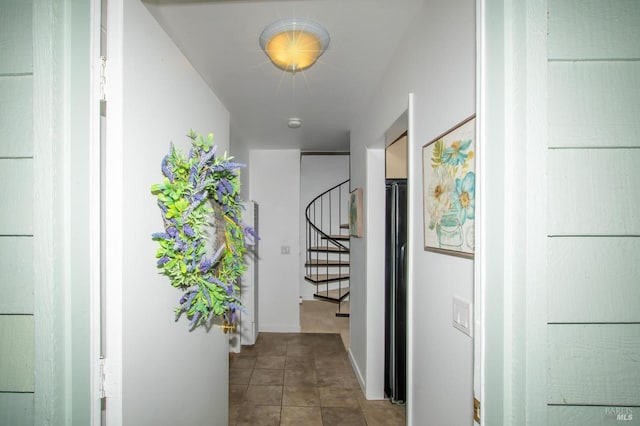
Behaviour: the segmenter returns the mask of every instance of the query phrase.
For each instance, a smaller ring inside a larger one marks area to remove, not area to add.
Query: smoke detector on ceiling
[[[287,124],[289,128],[297,128],[301,127],[302,123],[300,118],[296,117],[290,117]]]

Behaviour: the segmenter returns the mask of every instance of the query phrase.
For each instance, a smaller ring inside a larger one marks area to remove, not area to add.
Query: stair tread
[[[331,239],[345,241],[350,239],[350,236],[345,234],[332,234],[328,236],[331,238]],[[322,239],[327,239],[327,237],[322,237]]]
[[[338,304],[338,308],[336,312],[336,316],[341,317],[349,317],[350,315],[350,305],[349,301],[343,301]]]
[[[343,287],[339,289],[326,290],[322,290],[315,293],[314,296],[322,299],[327,300],[338,302],[345,298],[345,297],[349,295],[350,291],[349,287]]]
[[[348,253],[349,249],[341,247],[333,246],[314,246],[307,249],[311,251],[333,252],[339,252]]]
[[[349,274],[310,274],[305,276],[306,280],[316,283],[320,283],[334,281],[345,280],[349,279]]]
[[[350,262],[347,260],[316,259],[312,259],[304,264],[306,265],[304,266],[349,266]]]

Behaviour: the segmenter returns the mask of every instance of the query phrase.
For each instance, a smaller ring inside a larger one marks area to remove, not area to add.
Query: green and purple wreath
[[[171,281],[172,286],[184,291],[175,312],[176,321],[184,312],[190,320],[189,326],[209,325],[214,317],[218,317],[230,324],[235,322],[236,312],[243,310],[239,295],[238,279],[246,269],[245,256],[247,250],[245,237],[258,238],[254,231],[242,223],[241,214],[243,207],[239,198],[239,168],[245,166],[231,161],[233,157],[216,157],[212,133],[205,139],[191,130],[189,136],[192,146],[187,158],[171,144],[169,152],[162,161],[163,183],[152,185],[151,192],[157,197],[164,225],[164,232],[154,233],[151,237],[160,244],[156,254],[157,265]]]

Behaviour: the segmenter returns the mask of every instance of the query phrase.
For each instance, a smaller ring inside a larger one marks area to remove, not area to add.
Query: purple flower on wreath
[[[233,188],[232,186],[227,179],[222,179],[221,182],[225,189],[228,194],[232,194],[233,192]]]
[[[166,177],[172,182],[176,179],[172,171],[170,170],[169,165],[169,155],[166,155],[163,159],[161,164],[161,168],[164,175]]]
[[[186,251],[188,247],[186,243],[178,236],[178,237],[175,242],[174,246],[174,250],[182,252]]]
[[[245,232],[245,235],[249,234],[248,235],[252,238],[254,242],[260,240],[260,238],[253,228],[252,228],[248,226],[244,228]]]
[[[194,314],[192,319],[190,323],[189,322],[189,327],[193,328],[196,325],[199,318],[201,314],[199,311]]]
[[[211,283],[212,283],[216,284],[221,287],[226,288],[226,284],[225,284],[214,276],[210,276],[206,279]]]
[[[229,162],[225,162],[214,166],[214,170],[215,172],[228,171],[230,172],[236,169],[246,167],[246,165],[241,163]]]
[[[188,180],[191,186],[195,187],[197,182],[196,183],[197,170],[198,172],[196,165],[192,165],[194,166],[191,166],[189,175]]]
[[[162,266],[168,262],[169,262],[170,259],[166,256],[163,256],[157,260],[157,266]]]
[[[204,273],[208,271],[213,265],[213,263],[211,259],[207,259],[203,258],[200,264],[199,269],[201,273]]]
[[[218,259],[222,253],[222,252],[224,249],[224,245],[221,244],[220,247],[218,247],[217,251],[216,251],[211,259],[212,264],[213,263],[217,262]]]
[[[198,292],[196,291],[198,290],[191,290],[184,294],[180,300],[180,304],[183,305],[183,309],[188,310],[191,305],[193,300],[196,296]]]
[[[210,307],[211,305],[212,307],[212,302],[210,294],[208,289],[207,288],[203,288],[203,292],[207,301]]]
[[[167,240],[171,239],[171,236],[167,233],[158,232],[152,234],[152,239],[157,240]]]
[[[186,236],[191,238],[195,236],[195,233],[192,227],[188,224],[184,224],[183,229],[184,232]]]
[[[181,221],[183,222],[187,221],[188,218],[198,205],[197,203],[192,203],[188,206],[190,207],[183,213],[181,217]]]
[[[217,147],[211,147],[200,159],[198,163],[198,168],[200,168],[203,166],[213,158],[216,151]]]
[[[165,215],[167,214],[168,209],[166,205],[160,201],[157,202],[158,205]]]
[[[193,203],[198,203],[198,204],[203,201],[206,197],[206,192],[197,192],[193,197]]]

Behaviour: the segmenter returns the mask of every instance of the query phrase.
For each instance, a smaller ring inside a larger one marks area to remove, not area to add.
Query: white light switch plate
[[[459,298],[454,295],[452,306],[452,315],[453,327],[459,330],[468,336],[472,337],[472,308],[471,303]]]

